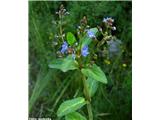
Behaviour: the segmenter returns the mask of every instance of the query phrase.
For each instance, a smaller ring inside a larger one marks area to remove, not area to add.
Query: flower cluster
[[[78,27],[77,31],[78,35],[83,34],[85,31],[86,33],[86,30],[90,27],[87,23],[89,22],[87,22],[87,18],[88,17],[84,16],[83,17],[80,21],[80,25]]]
[[[55,48],[59,48],[61,46],[59,46],[62,41],[63,43],[61,51],[58,52],[58,56],[62,57],[61,56],[61,54],[59,54],[59,52],[63,54],[67,52],[68,47],[68,43],[64,41],[64,39],[66,35],[64,32],[63,25],[65,24],[61,21],[63,21],[65,16],[69,14],[69,12],[67,12],[67,11],[64,7],[62,3],[59,9],[60,10],[55,13],[59,16],[59,20],[57,21],[52,21],[52,23],[56,26],[54,27],[60,30],[59,33],[55,33],[53,37],[53,34],[51,37],[50,35],[50,40],[52,37],[53,41],[53,45]]]
[[[107,17],[103,19],[103,22],[107,25],[113,29],[111,30],[116,30],[116,28],[117,27],[113,26],[114,20],[112,17]]]
[[[95,32],[93,32],[90,30],[88,30],[87,33],[90,38],[95,38],[96,37],[94,33]]]
[[[88,46],[86,44],[81,50],[81,52],[82,56],[86,57],[89,53],[88,50]]]
[[[62,20],[66,20],[61,18],[63,17],[67,14],[66,10],[63,5],[61,5],[59,11],[55,13],[59,15],[60,21],[58,22],[60,27],[59,32],[57,35],[55,35],[57,41],[55,41],[54,46],[56,46],[57,49],[59,49],[57,53],[58,57],[65,57],[69,55],[71,55],[74,60],[81,61],[82,59],[80,58],[87,58],[85,62],[87,63],[91,63],[92,65],[91,61],[95,61],[98,60],[98,57],[102,57],[103,58],[107,57],[111,58],[111,57],[116,55],[120,52],[121,48],[120,50],[121,41],[117,39],[116,38],[116,37],[112,35],[112,30],[116,30],[116,26],[115,28],[114,23],[115,20],[111,17],[106,17],[102,20],[105,26],[99,26],[92,28],[88,25],[87,17],[85,16],[81,19],[79,25],[77,29],[77,36],[74,35],[74,34],[69,37],[67,37],[68,33],[65,35],[63,27]],[[89,49],[89,46],[96,49]],[[97,34],[98,31],[99,31],[100,34]],[[96,34],[98,35],[97,37]],[[93,41],[94,39],[94,43]]]
[[[60,49],[61,54],[72,54],[72,57],[75,61],[76,57],[76,52],[74,48],[68,46],[68,43],[65,41],[64,41],[61,47],[61,51]],[[88,47],[87,45],[86,45],[82,47],[81,51],[81,55],[84,57],[85,57],[89,54]],[[76,44],[77,44],[77,43],[76,42]]]
[[[106,23],[111,26],[113,25],[114,19],[111,17],[106,17],[108,18],[104,18],[103,21],[105,23]]]
[[[60,9],[58,12],[55,13],[61,16],[64,15],[68,15],[70,13],[68,12],[67,12],[63,5],[64,4],[61,4]]]

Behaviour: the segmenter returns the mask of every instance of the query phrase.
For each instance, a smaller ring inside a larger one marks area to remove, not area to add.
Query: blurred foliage
[[[92,101],[94,116],[94,120],[128,120],[132,119],[132,2],[127,1],[123,2],[103,1],[86,2],[74,1],[67,2],[49,1],[30,1],[29,4],[29,117],[49,117],[57,120],[56,112],[59,105],[64,100],[82,95],[82,88],[77,87],[81,84],[81,77],[79,73],[71,71],[64,73],[60,71],[51,69],[48,68],[48,64],[55,56],[56,51],[53,45],[53,40],[56,33],[56,26],[53,22],[59,18],[55,14],[61,4],[63,3],[65,7],[71,14],[67,17],[66,16],[65,32],[71,32],[75,34],[76,29],[79,24],[81,18],[85,15],[87,16],[88,22],[91,27],[95,27],[97,25],[101,25],[103,18],[107,16],[112,16],[115,20],[115,25],[117,28],[116,32],[113,33],[122,41],[123,45],[123,51],[118,55],[110,59],[103,60],[99,59],[97,64],[101,67],[108,77],[109,83],[105,86],[100,84],[97,92]],[[81,115],[87,115],[85,112]]]

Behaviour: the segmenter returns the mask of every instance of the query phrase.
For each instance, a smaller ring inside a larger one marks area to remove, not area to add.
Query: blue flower
[[[94,32],[93,32],[90,30],[88,30],[87,33],[90,38],[94,38],[95,36]]]
[[[61,53],[65,54],[63,53],[66,52],[68,48],[68,45],[66,41],[65,41],[62,46]]]
[[[86,44],[81,50],[81,52],[82,56],[86,57],[89,53],[88,50],[88,46]]]

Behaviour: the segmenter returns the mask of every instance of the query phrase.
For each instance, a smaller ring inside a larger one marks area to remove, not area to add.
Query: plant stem
[[[63,36],[62,23],[62,15],[59,14],[60,24],[59,23],[60,27],[60,36],[63,42],[64,42]]]
[[[89,120],[93,120],[92,107],[90,102],[89,104],[88,102],[87,107],[89,118]]]
[[[89,118],[89,120],[93,120],[92,108],[91,103],[91,99],[89,95],[89,92],[87,87],[86,80],[85,76],[83,74],[82,78],[84,87],[84,93],[85,97],[88,101],[87,105],[87,109]]]

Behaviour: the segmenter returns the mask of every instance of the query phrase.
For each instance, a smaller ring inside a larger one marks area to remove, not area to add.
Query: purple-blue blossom
[[[90,38],[94,38],[95,36],[94,32],[93,32],[90,30],[88,30],[87,33]]]
[[[88,50],[88,46],[86,44],[81,50],[81,52],[82,56],[86,57],[89,53]]]
[[[68,48],[68,43],[65,41],[64,41],[62,46],[61,53],[65,54],[63,53],[66,52]]]

